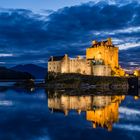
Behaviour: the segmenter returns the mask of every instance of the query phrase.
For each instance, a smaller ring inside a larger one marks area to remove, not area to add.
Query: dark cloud
[[[140,65],[140,47],[134,47],[136,48],[132,48],[125,50],[121,50],[120,53],[120,58],[121,62],[120,62],[123,67],[126,68],[124,67],[129,68],[133,69],[132,70],[139,67]]]
[[[105,39],[108,37],[113,37],[114,40],[119,40],[115,42],[118,45],[127,43],[131,43],[128,47],[132,47],[134,43],[139,43],[140,41],[139,34],[140,36],[140,4],[136,2],[130,2],[127,4],[122,5],[118,4],[110,5],[105,2],[95,4],[91,2],[82,5],[70,7],[66,7],[57,11],[53,12],[53,11],[49,12],[44,10],[44,14],[36,14],[29,10],[19,9],[0,9],[0,53],[11,53],[14,55],[11,57],[6,57],[0,58],[0,62],[5,62],[9,64],[25,63],[40,62],[45,62],[50,55],[61,55],[67,52],[70,56],[81,55],[85,55],[85,49],[90,46],[91,41],[94,39],[99,39],[97,40]],[[119,61],[125,61],[122,56],[121,56]],[[135,55],[136,60],[138,60],[138,55]],[[126,50],[126,53],[130,52]],[[119,53],[122,55],[124,53]]]
[[[44,31],[41,29],[42,23],[41,21],[37,19],[34,15],[32,16],[33,13],[31,11],[25,10],[11,10],[9,11],[0,13],[0,17],[1,21],[0,22],[0,30],[1,44],[2,42],[5,46],[7,42],[7,44],[10,48],[11,47],[10,44],[14,46],[15,47],[25,47],[31,45],[36,39],[36,41],[40,41],[42,36],[44,35]]]

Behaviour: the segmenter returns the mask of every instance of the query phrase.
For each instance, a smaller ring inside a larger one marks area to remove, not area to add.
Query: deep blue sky
[[[13,66],[19,64],[23,64],[32,63],[44,66],[46,66],[48,57],[52,55],[61,55],[67,53],[72,57],[79,55],[85,55],[85,49],[91,45],[91,41],[95,39],[99,40],[109,38],[107,37],[112,37],[114,44],[120,48],[120,63],[122,66],[133,67],[139,67],[140,65],[140,5],[139,1],[129,0],[95,0],[93,1],[85,0],[25,0],[21,1],[17,0],[1,0],[0,3],[0,65],[9,66]]]

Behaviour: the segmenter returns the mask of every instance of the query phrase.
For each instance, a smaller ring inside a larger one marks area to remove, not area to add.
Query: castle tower
[[[65,54],[61,64],[61,73],[69,73],[69,58],[67,54]]]
[[[104,65],[109,65],[112,69],[117,68],[119,67],[118,60],[118,47],[115,47],[112,43],[111,37],[110,39],[109,37],[106,41],[102,41],[100,42],[94,41],[92,42],[92,46],[88,48],[87,47],[86,54],[86,59],[88,60],[92,60],[99,61],[99,60],[103,61]]]

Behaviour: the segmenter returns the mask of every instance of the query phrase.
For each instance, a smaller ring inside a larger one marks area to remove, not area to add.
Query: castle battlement
[[[96,40],[92,41],[92,46],[90,47],[96,47],[105,46],[110,47],[114,47],[113,43],[112,45],[112,40],[113,39],[109,38],[108,39],[104,41],[98,42]]]

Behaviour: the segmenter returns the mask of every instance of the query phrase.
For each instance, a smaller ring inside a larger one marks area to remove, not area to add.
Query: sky
[[[1,0],[0,3],[1,7],[4,8],[16,8],[29,9],[35,11],[37,11],[45,9],[50,10],[55,10],[55,11],[61,8],[66,7],[78,5],[82,3],[89,2],[89,0],[19,0],[21,1],[17,0]]]
[[[11,67],[20,64],[27,64],[31,63],[46,67],[48,58],[53,55],[62,55],[67,53],[70,57],[74,57],[77,55],[85,55],[86,48],[91,45],[92,40],[105,40],[109,37],[111,37],[114,44],[119,47],[120,51],[119,59],[122,67],[131,68],[138,68],[140,65],[140,4],[139,0],[96,0],[92,1],[86,0],[32,0],[21,0],[23,1],[15,0],[1,0],[0,3],[0,66],[6,66]]]

